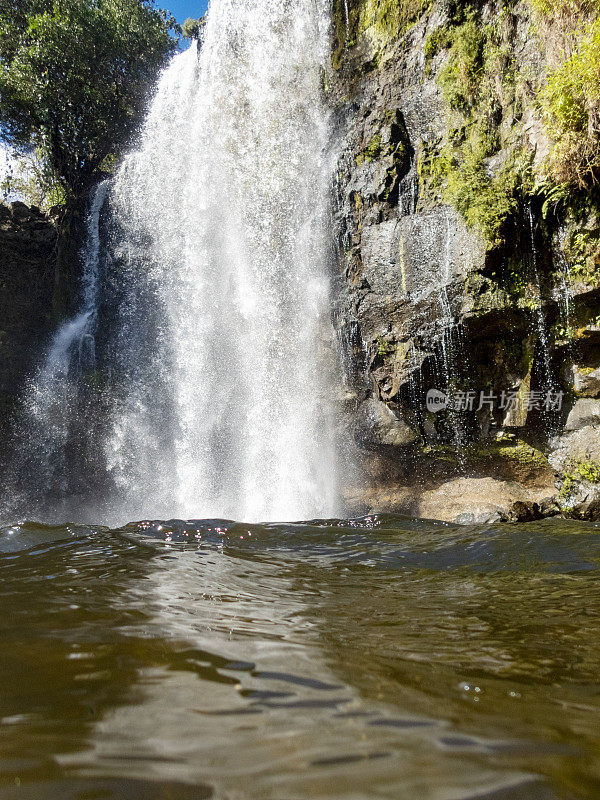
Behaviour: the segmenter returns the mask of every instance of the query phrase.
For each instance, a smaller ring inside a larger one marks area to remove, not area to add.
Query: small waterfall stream
[[[199,50],[195,44],[174,59],[161,78],[136,150],[128,155],[111,184],[98,187],[91,209],[80,313],[58,331],[43,367],[33,382],[28,408],[27,459],[44,473],[30,480],[45,487],[40,515],[85,520],[92,514],[113,522],[146,517],[224,517],[250,520],[282,520],[338,514],[336,465],[333,336],[329,314],[330,188],[335,156],[330,150],[330,124],[322,99],[321,73],[328,56],[328,5],[326,0],[298,0],[292,14],[286,0],[213,0]],[[96,368],[108,386],[101,399],[102,423],[94,433],[73,429],[79,376],[70,369],[74,347]],[[70,474],[68,450],[88,452],[88,476]],[[108,247],[98,232],[98,215],[108,190]],[[105,260],[103,283],[98,283],[98,258]]]
[[[543,304],[543,296],[538,264],[538,253],[535,240],[533,210],[529,204],[527,210],[528,225],[530,238],[532,275],[537,295],[537,300],[535,308],[537,335],[539,345],[542,370],[542,389],[547,392],[553,388],[554,382],[552,371],[550,345],[546,328],[546,322]]]
[[[452,281],[452,265],[450,216],[447,211],[446,216],[445,247],[438,291],[438,300],[440,311],[439,324],[441,325],[439,366],[440,374],[440,388],[444,389],[451,401],[448,411],[448,419],[458,464],[462,469],[465,464],[465,454],[466,434],[464,421],[459,409],[454,408],[452,404],[459,389],[459,377],[457,364],[461,354],[462,346],[459,327],[452,311],[448,290]]]
[[[16,422],[20,444],[12,469],[18,486],[10,487],[11,493],[16,496],[23,494],[22,499],[32,508],[42,497],[51,496],[56,506],[60,506],[68,487],[68,448],[81,411],[84,373],[95,368],[95,340],[99,286],[100,214],[107,197],[108,182],[99,183],[93,193],[87,219],[87,238],[82,254],[83,268],[81,286],[80,308],[75,316],[61,325],[53,336],[40,365],[26,388],[22,406]]]
[[[559,265],[561,284],[561,291],[559,297],[559,305],[562,319],[565,329],[569,329],[572,320],[573,304],[573,298],[572,277],[569,262],[565,253],[565,229],[562,225],[558,231],[558,245],[557,254]]]

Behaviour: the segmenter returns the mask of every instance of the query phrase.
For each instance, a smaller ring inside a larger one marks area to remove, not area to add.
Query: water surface
[[[145,798],[177,800],[191,798],[355,798],[539,800],[600,797],[599,655],[600,649],[599,531],[595,524],[546,520],[519,526],[464,527],[383,515],[353,520],[295,524],[246,525],[219,520],[134,523],[120,529],[24,523],[0,530],[1,619],[0,666],[0,798]]]

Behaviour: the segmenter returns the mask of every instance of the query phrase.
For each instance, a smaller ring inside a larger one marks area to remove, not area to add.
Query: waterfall
[[[57,334],[47,362],[56,365],[37,376],[34,394],[48,394],[48,401],[37,402],[38,435],[51,439],[49,468],[58,469],[57,451],[69,451],[69,415],[77,409],[65,399],[68,353],[97,323],[97,367],[111,391],[104,390],[96,441],[84,443],[89,470],[86,499],[69,500],[73,479],[63,481],[63,514],[84,519],[93,512],[112,522],[151,517],[225,517],[253,521],[331,516],[339,512],[336,471],[333,334],[329,313],[330,222],[329,193],[336,156],[330,149],[330,123],[322,99],[321,74],[328,57],[328,5],[326,0],[300,0],[292,7],[284,0],[213,0],[201,44],[175,56],[160,80],[136,149],[125,158],[109,189],[105,278],[101,288],[89,265],[98,262],[97,206],[105,195],[98,190],[91,215],[81,312]],[[55,499],[48,497],[47,508],[56,508]]]
[[[95,368],[95,340],[99,275],[99,258],[100,242],[99,227],[100,213],[106,199],[108,184],[102,181],[93,192],[87,219],[87,235],[82,254],[83,268],[80,307],[76,315],[62,324],[52,338],[39,367],[25,388],[24,397],[16,422],[17,453],[11,465],[12,479],[8,481],[8,491],[11,496],[4,501],[9,508],[21,499],[30,510],[51,495],[54,507],[60,506],[68,488],[68,447],[82,410],[85,375]],[[78,470],[77,460],[70,468]]]

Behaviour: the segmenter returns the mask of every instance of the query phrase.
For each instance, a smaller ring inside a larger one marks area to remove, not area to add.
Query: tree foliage
[[[204,16],[199,18],[200,19],[188,18],[184,21],[182,28],[182,34],[184,38],[191,39],[199,39],[206,21]]]
[[[47,211],[54,206],[64,205],[66,200],[65,193],[61,185],[54,180],[46,162],[36,151],[32,151],[9,164],[0,186],[4,201],[14,195],[37,207]]]
[[[139,124],[148,93],[158,73],[178,45],[171,33],[179,29],[172,18],[152,5],[152,0],[0,0],[0,135],[8,144],[25,153],[35,150],[46,165],[47,179],[61,186],[66,196],[77,196],[87,191],[105,162],[125,145]]]

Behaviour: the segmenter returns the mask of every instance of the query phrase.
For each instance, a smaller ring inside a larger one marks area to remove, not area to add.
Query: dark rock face
[[[54,221],[37,209],[15,201],[10,206],[0,205],[0,324],[0,431],[4,434],[12,410],[22,391],[24,383],[53,325],[52,304],[55,276],[57,236]]]
[[[451,6],[437,1],[402,30],[387,31],[369,18],[370,5],[354,0],[347,7],[334,3],[333,66],[326,88],[344,147],[337,173],[338,292],[335,318],[354,395],[356,437],[365,457],[365,486],[347,490],[351,508],[431,514],[455,519],[469,513],[456,498],[457,488],[478,507],[484,480],[504,481],[493,514],[516,520],[557,512],[565,465],[579,459],[600,458],[600,421],[596,407],[600,393],[600,277],[595,268],[592,244],[600,217],[592,203],[550,212],[531,188],[526,190],[515,153],[524,154],[528,173],[541,180],[550,145],[535,102],[535,92],[546,78],[545,44],[532,33],[531,7],[521,2],[509,12],[493,0],[478,4],[475,16],[480,31],[491,25],[512,66],[516,89],[511,100],[499,100],[487,125],[496,142],[495,151],[476,165],[498,196],[489,208],[506,210],[493,232],[476,220],[477,194],[453,203],[444,187],[464,164],[448,167],[444,160],[478,124],[478,107],[461,115],[462,129],[439,84],[454,52],[431,46],[440,32],[452,31]],[[425,397],[431,388],[451,395],[473,393],[472,403],[461,410],[428,411]],[[592,432],[592,456],[574,452],[573,432],[583,427]],[[390,409],[389,421],[396,433],[386,432],[381,403]],[[586,252],[581,258],[569,244],[577,241]],[[386,0],[387,6],[407,6],[399,0]],[[444,513],[442,496],[452,497]],[[596,506],[587,504],[588,518]]]
[[[335,77],[331,95],[338,112],[338,130],[346,145],[339,169],[337,220],[340,240],[340,269],[343,279],[339,296],[338,322],[344,342],[352,340],[363,350],[362,391],[384,401],[400,401],[402,393],[410,390],[411,378],[421,374],[426,361],[432,362],[449,326],[471,302],[464,292],[465,278],[485,263],[485,245],[478,234],[468,230],[456,210],[446,204],[428,205],[423,204],[416,152],[428,141],[443,135],[444,105],[434,78],[426,74],[423,50],[429,23],[424,19],[411,30],[405,40],[390,44],[379,67],[367,73],[358,86],[352,86],[355,75],[363,72],[363,64],[373,58],[375,47],[365,34]],[[351,101],[345,100],[354,88]]]

